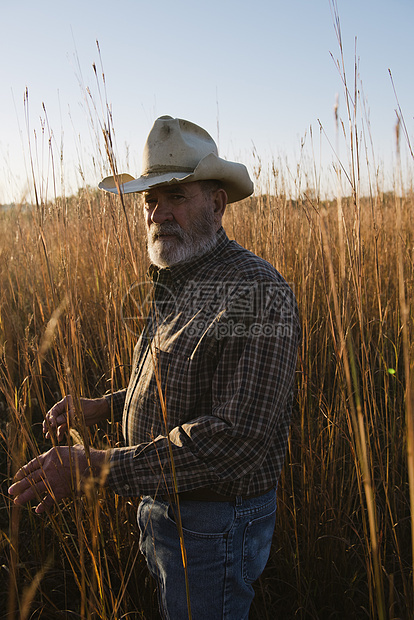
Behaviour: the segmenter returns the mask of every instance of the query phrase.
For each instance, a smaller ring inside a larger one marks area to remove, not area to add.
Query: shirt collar
[[[148,270],[149,277],[154,281],[175,280],[188,279],[191,275],[196,273],[201,267],[204,267],[214,260],[230,242],[230,241],[223,227],[222,227],[217,231],[216,242],[213,248],[204,254],[188,261],[171,266],[172,267],[160,268],[153,264],[151,264]]]

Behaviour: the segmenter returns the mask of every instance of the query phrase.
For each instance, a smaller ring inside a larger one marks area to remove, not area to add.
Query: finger
[[[15,474],[14,479],[16,481],[22,480],[32,474],[38,470],[41,470],[42,466],[42,454],[41,456],[36,457],[20,468]]]
[[[46,438],[51,438],[53,434],[54,436],[56,426],[55,421],[54,419],[48,418],[48,414],[46,414],[46,418],[43,422],[42,429],[44,434]]]
[[[43,425],[43,431],[46,437],[50,438],[52,432],[54,432],[57,428],[58,434],[57,432],[58,439],[60,438],[67,427],[68,418],[72,417],[73,409],[73,402],[72,397],[69,395],[57,403],[47,412]]]
[[[13,497],[14,504],[23,505],[28,502],[34,500],[39,500],[42,494],[48,491],[46,483],[41,479],[36,480],[31,478],[27,478],[22,481],[13,485],[9,490],[9,492]]]
[[[46,436],[46,434],[50,434],[50,432],[54,432],[57,427],[57,423],[55,418],[51,418],[47,417],[43,422],[43,432]]]
[[[13,496],[13,500],[14,504],[19,505],[23,505],[30,501],[35,500],[39,500],[40,496],[38,491],[35,485],[31,485],[24,490],[21,490],[17,495]]]
[[[41,514],[51,509],[55,503],[54,499],[49,495],[45,495],[37,506],[36,505],[35,512],[37,514]]]
[[[20,469],[16,474],[15,478],[16,482],[9,487],[8,491],[10,495],[15,496],[19,495],[24,492],[28,488],[36,484],[42,479],[42,469],[39,467],[31,473],[26,469],[29,464]]]
[[[68,427],[67,423],[66,422],[56,427],[58,428],[52,428],[48,429],[44,422],[44,426],[43,430],[46,439],[52,439],[52,436],[56,437],[59,442],[63,438],[66,431],[67,431]]]
[[[68,429],[68,425],[66,421],[65,422],[65,423],[60,424],[58,427],[57,432],[57,437],[59,443],[64,437]]]
[[[15,497],[19,495],[23,492],[30,486],[30,482],[25,478],[19,482],[17,482],[13,484],[9,487],[8,492],[11,496]]]
[[[44,493],[37,493],[36,499],[40,502],[35,508],[35,513],[40,514],[44,512],[53,508],[58,502],[62,497],[56,495],[51,491],[47,485],[44,485]]]
[[[44,425],[48,429],[53,429],[57,427],[58,423],[58,418],[61,417],[64,421],[66,418],[66,407],[62,407],[62,403],[60,402],[52,407],[47,413],[44,421]]]

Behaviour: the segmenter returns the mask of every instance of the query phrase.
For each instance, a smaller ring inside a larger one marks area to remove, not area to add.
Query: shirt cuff
[[[122,390],[108,394],[104,395],[104,397],[107,401],[109,407],[110,413],[109,419],[114,422],[121,422],[122,418],[126,395],[127,389],[122,389]]]
[[[116,448],[110,449],[109,464],[110,467],[107,482],[112,491],[121,496],[140,496],[141,494],[137,481],[136,471],[134,465],[134,456],[136,452],[136,447]]]

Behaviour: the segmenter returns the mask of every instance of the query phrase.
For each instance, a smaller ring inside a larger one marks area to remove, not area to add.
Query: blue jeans
[[[276,489],[259,497],[250,499],[236,498],[236,502],[214,502],[180,501],[180,510],[184,535],[184,543],[187,556],[190,602],[193,620],[247,620],[254,594],[253,583],[262,573],[269,556],[276,516]],[[150,572],[157,582],[161,614],[165,620],[186,620],[188,616],[184,571],[179,537],[175,517],[176,505],[147,496],[142,498],[137,517],[141,535],[140,547],[146,559]]]

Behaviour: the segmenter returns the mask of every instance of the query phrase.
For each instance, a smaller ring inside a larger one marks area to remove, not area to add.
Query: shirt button
[[[124,491],[128,491],[130,490],[130,486],[129,484],[125,484],[123,487]]]

